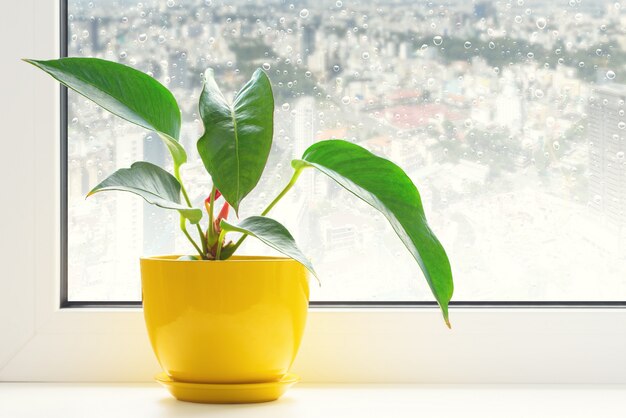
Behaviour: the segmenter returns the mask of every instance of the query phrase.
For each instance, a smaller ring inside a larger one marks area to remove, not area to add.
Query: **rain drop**
[[[288,103],[283,103],[281,107],[283,111],[288,111],[290,108],[290,104]]]
[[[606,74],[607,79],[612,80],[616,77],[615,71],[609,70]]]
[[[558,141],[554,141],[552,145],[554,149],[554,150],[558,150],[560,149],[560,145]]]
[[[299,14],[300,17],[304,19],[308,18],[309,14],[309,13],[308,9],[302,9]]]
[[[546,26],[547,23],[545,18],[541,17],[536,20],[536,25],[539,29],[543,30]]]
[[[145,42],[147,39],[147,35],[144,33],[143,33],[138,36],[138,41],[141,43]]]
[[[344,96],[341,100],[343,104],[347,105],[348,104],[349,104],[351,100],[350,97],[346,96]]]
[[[262,64],[262,68],[267,71],[270,70],[271,66],[268,62]]]
[[[488,45],[489,49],[495,49],[495,43],[491,41],[490,41]]]
[[[464,48],[467,49],[471,48],[472,45],[471,42],[467,41],[464,44]]]
[[[442,44],[443,40],[444,39],[440,36],[438,35],[433,37],[433,43],[438,46]]]
[[[175,1],[173,0],[167,0],[166,5],[167,3],[167,7],[171,7],[170,8],[175,6]]]
[[[362,55],[362,59],[366,60],[369,59],[369,53],[367,52],[363,52]]]

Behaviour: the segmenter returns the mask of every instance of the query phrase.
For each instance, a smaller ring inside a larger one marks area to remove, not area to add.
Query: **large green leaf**
[[[206,73],[206,81],[200,97],[199,111],[204,124],[205,131],[197,143],[198,150],[203,162],[213,181],[224,197],[237,213],[241,201],[257,184],[265,167],[272,144],[274,101],[270,82],[266,74],[258,68],[252,77],[235,97],[233,103],[229,104],[217,85],[211,68]]]
[[[449,326],[448,313],[448,305],[453,293],[453,282],[450,264],[444,249],[427,224],[419,193],[415,185],[400,167],[388,160],[377,156],[357,145],[343,140],[330,140],[315,143],[305,151],[301,160],[293,160],[292,165],[297,170],[307,167],[314,167],[331,178],[346,189],[378,210],[387,218],[393,228],[420,266],[431,289],[441,308],[445,321]]]
[[[130,192],[140,196],[150,203],[162,208],[176,210],[193,224],[197,224],[202,219],[202,210],[195,208],[190,208],[181,204],[180,198],[181,190],[180,184],[174,176],[157,166],[147,162],[135,162],[128,168],[118,170],[104,180],[88,193],[87,197],[99,192],[113,190]]]
[[[298,247],[293,237],[287,229],[281,224],[275,220],[267,217],[259,216],[252,216],[243,220],[236,226],[231,224],[221,219],[220,226],[224,231],[239,232],[255,237],[267,245],[302,264],[317,278],[317,275],[311,263],[304,255]]]
[[[186,153],[178,141],[181,123],[181,117],[179,107],[172,93],[155,79],[142,72],[118,63],[94,58],[78,58],[71,57],[48,61],[24,60],[46,72],[64,85],[96,103],[110,112],[128,121],[145,128],[157,132],[171,153],[176,167],[182,165],[187,159]]]

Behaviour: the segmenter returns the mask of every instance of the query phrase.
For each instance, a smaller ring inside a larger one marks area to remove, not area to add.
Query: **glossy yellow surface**
[[[144,315],[152,347],[164,372],[172,379],[178,382],[209,383],[255,383],[280,381],[289,370],[296,356],[304,330],[307,314],[309,292],[307,271],[301,264],[290,259],[266,257],[234,257],[225,261],[176,261],[177,256],[141,258],[141,267]]]
[[[275,400],[285,393],[288,388],[292,386],[300,380],[297,375],[290,373],[286,374],[280,381],[261,383],[235,384],[216,384],[175,382],[164,373],[160,373],[154,378],[161,384],[168,389],[171,394],[177,399],[182,401],[204,403],[251,403],[266,402]]]

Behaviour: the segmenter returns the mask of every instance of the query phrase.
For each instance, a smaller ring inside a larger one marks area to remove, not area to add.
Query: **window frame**
[[[303,344],[293,369],[308,382],[455,383],[626,383],[626,311],[622,302],[455,302],[451,310],[452,332],[443,325],[438,310],[433,304],[397,302],[390,303],[328,302],[324,306],[312,305]],[[0,381],[94,381],[127,382],[150,381],[159,368],[149,344],[140,309],[110,303],[61,306],[62,258],[63,194],[61,176],[64,155],[62,114],[59,87],[20,62],[11,61],[7,67],[14,84],[25,88],[8,87],[11,103],[1,103],[14,118],[7,128],[7,135],[22,139],[14,144],[16,155],[26,156],[23,161],[0,165],[0,175],[7,179],[19,169],[20,181],[7,184],[7,196],[19,196],[21,205],[21,228],[11,227],[15,219],[14,207],[0,206],[0,217],[7,225],[7,234],[0,243],[0,260],[5,269],[0,281],[0,369]],[[59,3],[25,0],[15,4],[16,11],[0,30],[0,35],[14,41],[7,52],[8,58],[60,56],[59,41],[62,23]]]

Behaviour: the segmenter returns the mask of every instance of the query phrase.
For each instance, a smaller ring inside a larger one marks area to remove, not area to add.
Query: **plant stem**
[[[174,167],[174,176],[178,181],[181,187],[181,191],[185,201],[188,206],[192,207],[190,199],[182,181],[180,173],[180,166],[176,165]],[[199,224],[196,224],[196,226],[200,239],[202,247],[201,254],[204,260],[208,251],[207,246],[206,239]],[[187,236],[191,241],[191,239],[186,229],[186,227],[183,222],[183,231]],[[192,241],[195,247],[198,248],[197,244]]]
[[[225,236],[226,230],[222,229],[220,232],[218,239],[216,253],[215,258],[216,260],[220,260],[222,247],[222,244],[224,240]]]
[[[214,205],[216,193],[216,187],[213,185],[211,192],[209,206],[209,214],[208,212],[209,218],[209,223],[211,228],[213,227],[214,219]]]
[[[303,168],[302,167],[296,168],[292,177],[286,186],[266,208],[261,214],[261,216],[264,216],[271,211],[271,210],[286,194],[295,184],[300,175]],[[238,249],[248,235],[244,233],[240,238],[235,244],[233,249],[233,253]]]
[[[206,254],[202,250],[196,243],[189,234],[186,227],[186,219],[185,217],[181,215],[180,218],[180,227],[182,231],[194,247],[201,257],[202,259],[206,259]]]
[[[303,168],[299,168],[295,170],[293,175],[289,182],[285,187],[279,194],[268,206],[261,214],[261,216],[265,216],[284,196],[289,190],[293,187],[301,173],[302,169]]]

